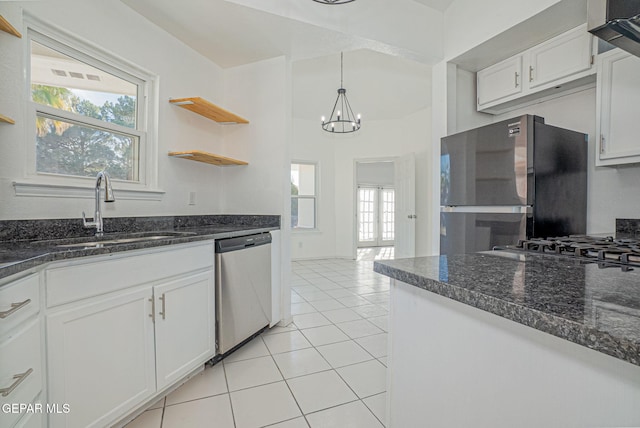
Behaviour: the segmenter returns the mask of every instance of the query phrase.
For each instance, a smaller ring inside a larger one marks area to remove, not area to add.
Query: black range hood
[[[588,5],[588,30],[596,36],[635,55],[640,57],[640,0],[589,0]]]

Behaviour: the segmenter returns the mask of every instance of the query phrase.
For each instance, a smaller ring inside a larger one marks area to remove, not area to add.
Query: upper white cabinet
[[[640,139],[638,131],[638,117],[637,101],[640,97],[640,59],[618,48],[598,56],[598,68],[596,112],[596,135],[598,136],[596,162],[596,166],[607,166],[632,163],[640,163]]]
[[[478,85],[478,106],[492,105],[505,98],[522,93],[522,56],[515,56],[492,66],[477,73]]]
[[[582,25],[499,63],[477,72],[477,111],[499,114],[520,107],[547,97],[551,98],[566,93],[571,90],[594,82],[593,51],[592,35],[586,31],[586,25]]]
[[[537,46],[528,51],[529,66],[528,71],[529,88],[537,88],[542,86],[579,73],[588,70],[592,67],[592,35],[586,31],[586,26],[581,26]]]

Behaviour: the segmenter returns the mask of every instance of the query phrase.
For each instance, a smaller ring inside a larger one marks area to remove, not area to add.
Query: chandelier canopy
[[[320,3],[330,5],[343,4],[355,1],[353,0],[312,0]]]
[[[346,95],[346,90],[343,86],[343,53],[341,53],[341,83],[340,87],[337,91],[338,95],[332,111],[328,121],[323,115],[322,120],[322,126],[323,130],[333,133],[350,133],[359,130],[361,126],[361,118],[360,114],[356,115],[354,114]]]

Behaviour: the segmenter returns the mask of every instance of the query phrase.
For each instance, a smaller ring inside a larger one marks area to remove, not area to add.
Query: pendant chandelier
[[[359,114],[356,116],[353,112],[346,95],[346,89],[343,88],[343,53],[341,53],[341,84],[338,90],[338,95],[331,114],[328,121],[326,121],[324,115],[322,118],[322,127],[325,131],[333,133],[350,133],[359,130],[361,126],[361,118]]]
[[[329,5],[342,4],[348,3],[353,1],[355,0],[312,0],[320,3]]]

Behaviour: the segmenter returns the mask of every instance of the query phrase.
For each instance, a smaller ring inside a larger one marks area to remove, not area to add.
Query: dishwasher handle
[[[231,238],[220,239],[215,241],[215,253],[223,253],[240,250],[248,248],[271,244],[272,240],[271,234],[267,232],[259,234],[249,235]]]

